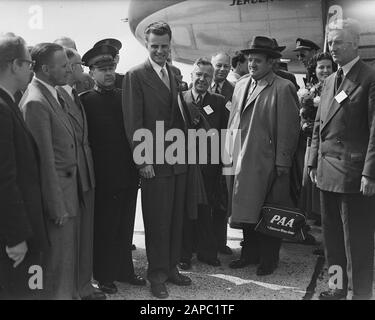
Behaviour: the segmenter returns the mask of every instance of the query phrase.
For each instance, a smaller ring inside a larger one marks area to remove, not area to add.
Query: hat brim
[[[313,48],[305,46],[300,46],[293,50],[294,52],[304,50],[310,50],[308,51],[313,50]]]
[[[278,49],[277,50],[280,52],[284,51],[286,48],[286,46],[280,46],[276,48]]]
[[[278,58],[282,57],[282,54],[278,51],[271,50],[267,49],[254,48],[252,49],[246,49],[242,50],[244,53],[249,54],[256,53],[265,54],[272,58]]]

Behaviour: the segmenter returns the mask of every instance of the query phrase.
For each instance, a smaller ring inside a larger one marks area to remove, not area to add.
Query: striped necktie
[[[168,89],[169,90],[170,90],[170,86],[169,79],[167,72],[163,67],[160,72],[161,76],[161,79]]]

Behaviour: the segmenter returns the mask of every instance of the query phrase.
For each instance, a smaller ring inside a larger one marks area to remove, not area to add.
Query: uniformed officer
[[[306,80],[304,77],[305,84],[310,83],[312,78],[315,71],[315,66],[312,66],[311,61],[312,57],[320,50],[320,48],[317,44],[312,41],[307,39],[297,38],[296,41],[296,47],[293,51],[297,52],[297,57],[299,61],[303,63],[305,67],[307,72],[307,75]]]
[[[91,49],[83,56],[82,60],[90,69],[90,74],[96,83],[94,89],[81,94],[81,100],[87,116],[89,139],[92,149],[96,182],[94,233],[94,260],[93,273],[94,279],[98,281],[100,289],[107,294],[112,294],[118,292],[114,281],[128,282],[134,285],[145,285],[146,281],[142,277],[135,275],[131,252],[132,236],[134,228],[134,224],[138,184],[138,174],[134,164],[131,150],[125,134],[121,102],[121,90],[115,87],[115,75],[116,63],[115,58],[119,51],[115,47],[107,45],[100,45]]]
[[[97,42],[94,46],[95,47],[103,45],[109,45],[114,47],[117,49],[117,53],[114,59],[116,64],[117,65],[118,65],[120,57],[119,55],[119,51],[120,51],[122,47],[122,43],[118,40],[113,38],[106,38],[108,39],[104,39]],[[124,76],[124,74],[121,74],[116,72],[115,75],[116,76],[115,81],[115,87],[121,89],[122,89],[122,84]]]

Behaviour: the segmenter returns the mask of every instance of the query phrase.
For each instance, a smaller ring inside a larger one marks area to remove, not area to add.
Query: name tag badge
[[[209,115],[214,112],[212,108],[208,105],[209,106],[206,106],[203,108],[207,115]]]
[[[348,96],[346,93],[347,92],[341,91],[340,93],[336,95],[335,100],[339,103],[343,102]]]
[[[232,107],[231,101],[228,101],[225,106],[227,110],[228,109],[230,111],[231,111],[231,107]]]

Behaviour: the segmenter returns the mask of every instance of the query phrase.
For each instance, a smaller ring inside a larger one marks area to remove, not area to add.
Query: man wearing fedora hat
[[[280,239],[260,234],[254,230],[256,224],[259,220],[262,206],[266,203],[291,206],[291,200],[289,192],[289,174],[293,156],[297,146],[299,130],[298,101],[295,88],[291,82],[276,75],[273,71],[274,60],[282,56],[271,38],[256,36],[246,51],[249,55],[249,74],[240,79],[235,88],[228,126],[230,131],[238,129],[240,133],[235,135],[236,139],[240,136],[240,149],[238,154],[232,154],[234,172],[229,194],[231,221],[232,226],[241,227],[245,236],[240,259],[231,262],[230,268],[239,268],[252,264],[258,264],[257,275],[265,275],[270,274],[277,268],[279,257]]]

